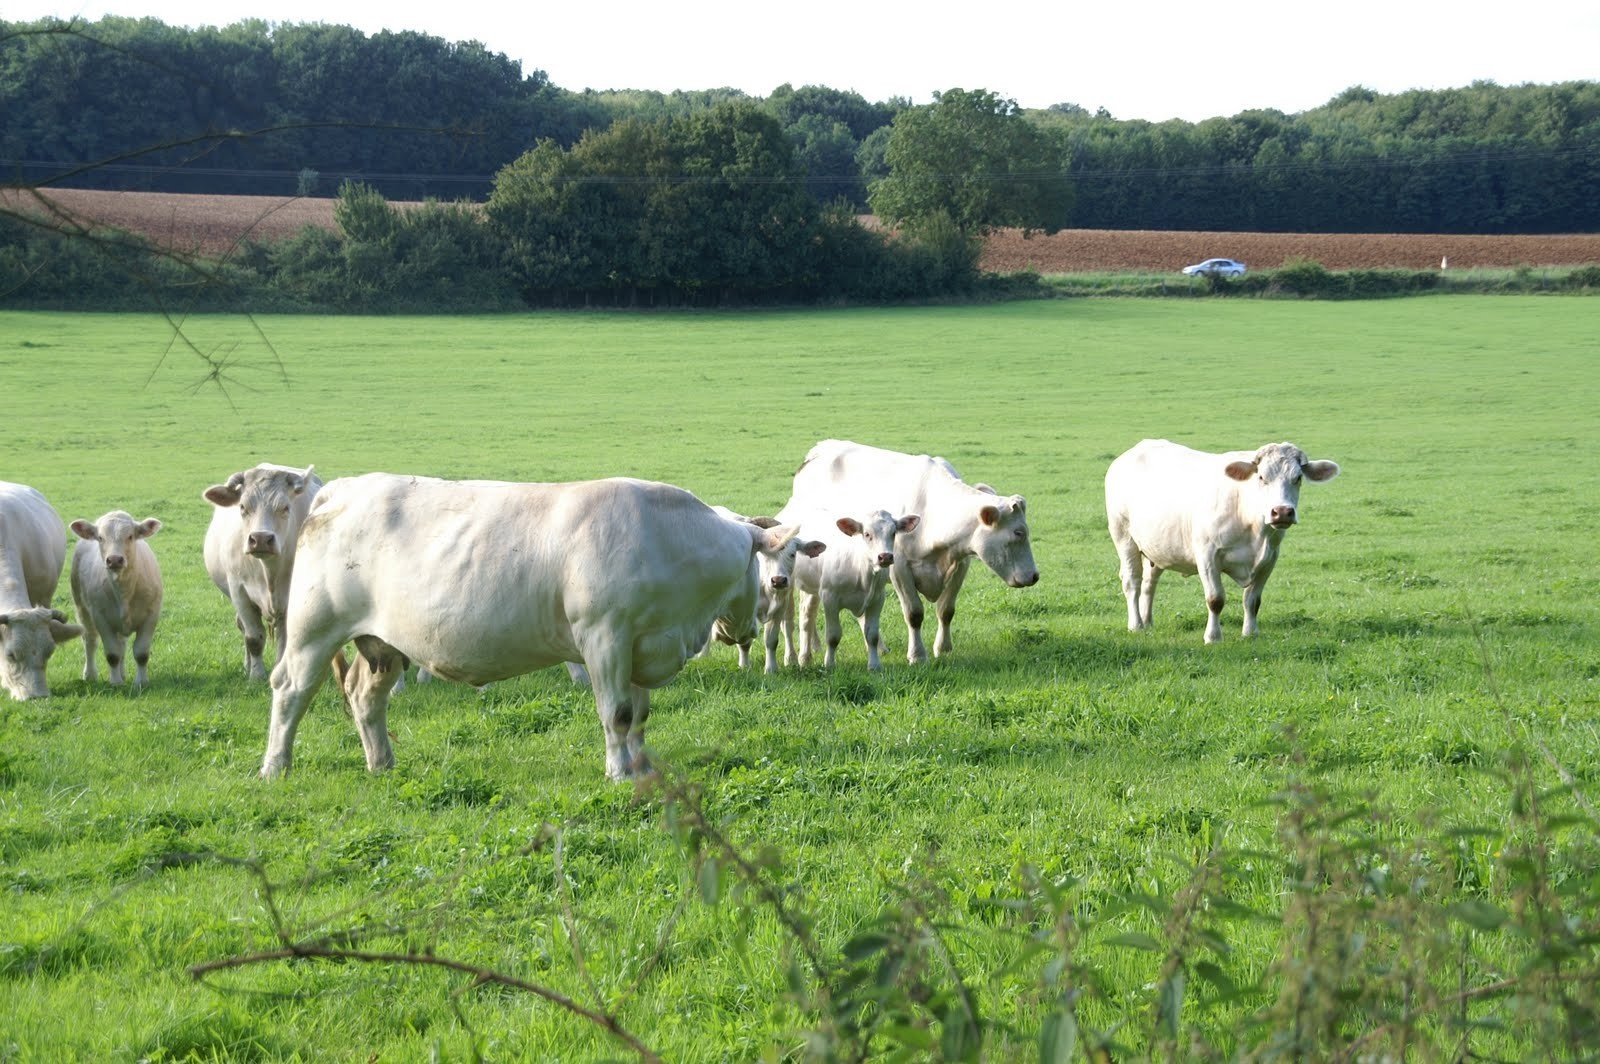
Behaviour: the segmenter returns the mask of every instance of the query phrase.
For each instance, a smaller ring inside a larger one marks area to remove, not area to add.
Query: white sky
[[[785,82],[857,91],[873,102],[900,95],[922,104],[943,88],[986,89],[1031,108],[1069,101],[1123,118],[1203,120],[1258,107],[1293,113],[1317,106],[1357,83],[1384,93],[1463,86],[1481,78],[1505,85],[1600,79],[1600,4],[1593,0],[1459,0],[1451,4],[1396,0],[1135,0],[1073,4],[1024,0],[992,6],[920,0],[874,0],[842,7],[742,0],[592,0],[450,0],[420,4],[338,0],[0,0],[0,18],[151,16],[176,26],[225,25],[255,16],[276,23],[325,22],[364,30],[416,30],[454,41],[475,40],[522,63],[524,73],[542,68],[561,89],[699,89],[729,86],[763,97]]]

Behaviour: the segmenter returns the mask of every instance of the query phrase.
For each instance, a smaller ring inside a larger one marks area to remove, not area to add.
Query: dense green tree
[[[983,90],[952,89],[938,95],[932,105],[904,110],[895,117],[885,154],[890,173],[869,185],[869,201],[874,212],[891,223],[900,224],[943,215],[967,233],[980,233],[1004,226],[1053,232],[1065,226],[1072,197],[1070,186],[1056,165],[1047,140],[1013,102]]]

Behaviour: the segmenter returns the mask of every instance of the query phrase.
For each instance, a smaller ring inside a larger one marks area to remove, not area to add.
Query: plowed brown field
[[[1332,269],[1367,267],[1432,268],[1447,258],[1451,268],[1580,265],[1600,262],[1600,234],[1501,236],[1387,234],[1314,234],[1066,230],[1052,236],[1023,237],[1016,231],[1002,232],[988,239],[981,261],[985,270],[1008,271],[1029,268],[1045,273],[1131,270],[1165,272],[1215,255],[1236,258],[1256,268],[1273,268],[1294,257],[1310,258]],[[132,230],[177,250],[222,253],[246,236],[267,243],[291,235],[308,223],[333,228],[333,200],[288,197],[188,195],[140,192],[111,192],[62,189],[45,193],[53,205],[74,216]],[[31,199],[15,192],[2,192],[0,201],[13,208]]]

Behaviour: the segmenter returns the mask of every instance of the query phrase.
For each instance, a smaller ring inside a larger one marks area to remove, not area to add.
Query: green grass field
[[[871,676],[849,627],[834,674],[740,672],[728,647],[690,665],[653,700],[649,745],[702,792],[705,813],[784,888],[830,958],[914,887],[942,898],[942,941],[989,1021],[985,1060],[1034,1059],[1059,975],[992,902],[1027,898],[1030,874],[1067,886],[1101,984],[1079,1018],[1145,1052],[1162,953],[1121,947],[1162,920],[1118,899],[1172,893],[1208,847],[1269,855],[1233,864],[1229,888],[1241,904],[1269,914],[1286,908],[1278,795],[1295,779],[1386,811],[1370,832],[1396,844],[1456,837],[1461,862],[1441,897],[1505,905],[1494,870],[1515,817],[1500,758],[1542,742],[1581,792],[1600,776],[1600,581],[1591,562],[1600,512],[1600,299],[1444,296],[1370,303],[1089,300],[958,308],[643,315],[570,314],[469,318],[202,318],[183,322],[184,346],[160,316],[0,313],[0,389],[6,410],[2,478],[39,487],[66,521],[120,508],[165,522],[154,540],[168,594],[145,693],[84,686],[77,641],[52,659],[50,700],[0,703],[0,1059],[630,1060],[634,1052],[599,1028],[537,997],[427,966],[303,960],[246,965],[194,981],[189,966],[276,947],[282,935],[456,959],[552,988],[605,1013],[669,1061],[800,1056],[817,1012],[789,990],[795,937],[754,895],[706,904],[742,882],[726,860],[696,874],[656,805],[604,780],[602,739],[590,696],[555,669],[477,691],[441,682],[397,694],[390,711],[398,768],[373,778],[336,696],[325,688],[302,726],[289,778],[258,782],[269,694],[245,680],[232,613],[201,565],[206,487],[255,462],[314,463],[325,479],[372,470],[535,481],[630,475],[669,481],[747,513],[775,512],[810,444],[834,436],[948,457],[968,479],[1027,495],[1042,582],[1019,592],[975,568],[960,602],[953,656],[908,668],[898,610],[885,609],[886,671]],[[1252,642],[1239,640],[1239,592],[1231,586],[1221,646],[1201,646],[1205,611],[1197,581],[1167,578],[1152,633],[1128,634],[1100,486],[1109,460],[1146,435],[1222,450],[1287,438],[1344,468],[1332,483],[1307,485]],[[1244,921],[1214,960],[1237,982],[1259,977],[1291,947],[1271,921]],[[1206,1009],[1196,996],[1184,1018],[1221,1047],[1250,998]],[[1591,820],[1551,834],[1553,860],[1583,883]],[[1485,939],[1473,971],[1511,963],[1512,947]],[[561,842],[523,851],[548,823]]]

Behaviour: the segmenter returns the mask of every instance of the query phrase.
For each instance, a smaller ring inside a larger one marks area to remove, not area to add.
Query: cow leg
[[[83,681],[91,683],[98,681],[98,668],[97,653],[98,637],[94,621],[80,602],[78,606],[78,616],[84,620],[82,637],[85,653],[85,664],[82,675]]]
[[[842,627],[839,617],[840,607],[834,601],[824,600],[822,605],[825,629],[824,634],[826,642],[825,647],[824,666],[829,669],[835,668],[837,648],[842,636]]]
[[[868,670],[874,672],[882,670],[880,651],[879,620],[876,616],[869,616],[864,614],[858,619],[867,650]]]
[[[245,665],[248,678],[252,680],[266,680],[267,676],[262,657],[266,641],[266,631],[262,611],[245,593],[240,586],[233,591],[232,598],[236,614],[236,624],[244,637]],[[280,660],[283,651],[280,646]]]
[[[622,781],[630,779],[635,771],[634,756],[642,745],[642,733],[636,738],[632,735],[636,721],[636,688],[632,681],[632,651],[629,641],[616,634],[602,633],[580,643],[595,699],[597,712],[603,729],[605,744],[606,775],[609,780]]]
[[[133,645],[133,656],[136,668],[135,688],[144,689],[148,683],[148,664],[156,625],[151,621],[139,629],[135,634]]]
[[[272,701],[267,745],[260,772],[261,778],[270,778],[287,773],[292,765],[292,749],[298,724],[328,674],[335,655],[344,644],[347,632],[325,631],[312,636],[317,627],[312,616],[302,616],[297,637],[276,663],[271,675]]]
[[[634,685],[632,689],[633,718],[626,740],[626,752],[627,762],[634,776],[646,775],[652,770],[643,745],[644,728],[650,712],[650,691],[642,686]]]
[[[394,757],[387,730],[386,713],[390,694],[403,675],[405,658],[391,646],[375,638],[363,636],[355,640],[358,653],[344,680],[344,693],[361,738],[369,772],[379,772],[394,767]]]
[[[819,642],[816,622],[819,600],[817,595],[802,592],[798,596],[798,605],[800,632],[800,647],[798,661],[801,667],[810,665],[816,648]]]
[[[765,649],[764,673],[769,674],[776,674],[779,670],[777,648],[782,630],[781,622],[777,620],[769,620],[764,623],[763,638]],[[789,648],[789,656],[792,662],[793,654],[792,642]]]
[[[108,681],[111,685],[120,686],[125,681],[125,663],[126,637],[114,630],[106,633],[104,638],[106,659],[108,666]],[[86,632],[93,626],[85,625]]]
[[[1207,552],[1201,556],[1198,572],[1203,587],[1208,613],[1208,617],[1203,641],[1208,644],[1221,642],[1221,632],[1220,615],[1225,603],[1225,592],[1217,559]]]
[[[1146,559],[1142,562],[1143,573],[1138,605],[1138,614],[1143,628],[1147,629],[1153,626],[1153,603],[1159,579],[1163,571]]]
[[[949,653],[953,647],[951,632],[951,626],[955,612],[955,604],[970,564],[970,557],[959,562],[948,574],[943,588],[936,601],[937,627],[934,651],[936,657]]]
[[[903,564],[898,554],[890,573],[890,578],[901,606],[908,633],[907,661],[912,665],[926,661],[927,653],[921,632],[924,616],[923,603],[907,565]]]
[[[752,640],[747,639],[737,644],[739,659],[739,669],[745,669],[749,668],[750,652]]]
[[[275,637],[276,656],[275,661],[282,659],[286,651],[288,636],[286,617],[286,606],[281,608],[274,603],[270,620],[271,627]]]
[[[1127,626],[1129,631],[1138,631],[1148,627],[1148,618],[1144,616],[1140,603],[1143,573],[1147,564],[1137,546],[1130,541],[1119,541],[1117,545],[1119,558],[1119,576],[1127,607]]]

